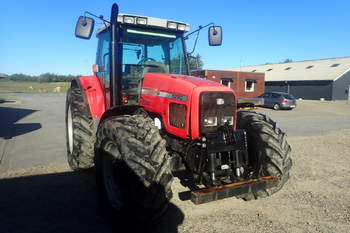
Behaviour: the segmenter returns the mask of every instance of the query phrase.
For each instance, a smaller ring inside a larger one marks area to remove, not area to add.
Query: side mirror
[[[220,46],[222,43],[222,30],[221,26],[210,26],[208,30],[208,35],[209,45],[212,46]]]
[[[80,16],[78,19],[75,30],[75,36],[79,38],[86,39],[90,39],[94,28],[94,19],[84,16]]]

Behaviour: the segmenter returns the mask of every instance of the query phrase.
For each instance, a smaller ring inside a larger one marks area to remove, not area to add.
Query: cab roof
[[[179,31],[188,32],[190,29],[190,25],[183,22],[157,18],[144,16],[137,15],[125,14],[121,13],[123,14],[118,14],[117,21],[122,24],[140,26],[140,27],[144,27],[161,28],[174,31]],[[110,25],[109,23],[105,23],[102,27],[97,30],[96,36],[97,36],[103,31],[107,29]],[[146,24],[143,23],[146,22]]]

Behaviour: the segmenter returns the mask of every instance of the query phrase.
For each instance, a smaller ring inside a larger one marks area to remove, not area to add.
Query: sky
[[[228,1],[218,0],[214,1],[180,0],[175,1],[157,0],[139,1],[122,0],[117,1],[121,13],[134,14],[168,19],[185,22],[191,24],[191,30],[197,29],[199,25],[205,25],[212,22],[223,27],[223,44],[219,47],[209,47],[206,30],[201,32],[195,54],[199,53],[203,59],[205,69],[226,69],[233,67],[281,62],[288,58],[294,61],[350,56],[350,1],[319,1],[310,0],[306,1],[277,1],[263,0]],[[69,0],[52,1],[36,0],[2,0],[0,4],[0,73],[10,74],[21,73],[36,75],[48,72],[57,74],[90,75],[95,61],[97,42],[95,35],[91,40],[84,40],[74,37],[75,24],[79,15],[83,15],[85,10],[103,16],[109,21],[111,5],[115,1],[105,0]],[[192,49],[193,39],[187,41],[188,50]],[[97,21],[96,29],[102,24]]]

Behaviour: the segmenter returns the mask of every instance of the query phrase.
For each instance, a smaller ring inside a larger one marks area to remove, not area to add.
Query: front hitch
[[[196,205],[205,203],[218,200],[235,196],[239,196],[245,194],[253,192],[255,193],[259,190],[263,190],[271,188],[277,186],[278,182],[278,178],[271,176],[262,177],[257,179],[251,179],[246,181],[238,182],[233,183],[216,187],[213,187],[196,190],[191,192],[191,201]]]
[[[221,184],[217,177],[222,175],[222,168],[219,166],[225,166],[231,171],[228,173],[234,173],[236,177],[240,179],[242,174],[244,173],[243,166],[248,162],[247,145],[246,134],[244,130],[238,130],[234,131],[227,126],[229,125],[225,125],[219,132],[214,133],[210,133],[202,137],[201,149],[201,158],[205,158],[207,164],[206,168],[209,175],[205,181],[205,186],[212,186],[217,187]],[[228,153],[227,160],[225,164],[221,164],[221,153]],[[199,174],[203,176],[203,168]],[[217,160],[217,154],[219,157],[219,163]]]

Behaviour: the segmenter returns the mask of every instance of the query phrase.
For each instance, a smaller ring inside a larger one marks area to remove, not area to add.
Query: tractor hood
[[[140,104],[146,110],[160,116],[163,120],[163,122],[168,132],[183,138],[191,137],[193,139],[198,138],[199,134],[199,100],[202,93],[207,92],[228,92],[235,95],[233,90],[216,82],[192,76],[167,74],[161,73],[147,73],[144,77],[142,84],[142,89],[140,99]],[[176,118],[179,118],[182,112],[186,114],[186,124],[182,124],[183,128],[176,127],[171,124],[169,115],[173,113],[178,114]],[[177,106],[177,110],[172,111],[172,106]]]
[[[183,95],[189,96],[195,88],[200,87],[206,87],[211,89],[211,87],[227,89],[226,91],[232,91],[232,90],[216,82],[196,77],[184,75],[179,75],[159,73],[147,73],[144,77],[142,88],[144,89],[162,91]]]

